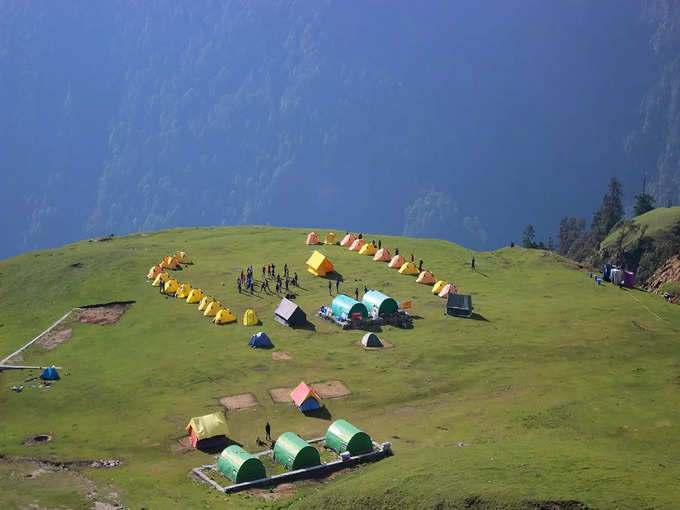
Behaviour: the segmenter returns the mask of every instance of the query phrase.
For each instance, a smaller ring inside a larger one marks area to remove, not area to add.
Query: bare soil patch
[[[39,434],[32,436],[28,437],[24,443],[24,444],[29,446],[34,445],[44,444],[49,442],[52,440],[52,436],[45,434]]]
[[[291,359],[291,357],[289,353],[284,351],[277,351],[272,353],[272,358],[278,360],[286,360]]]
[[[38,342],[38,344],[46,350],[50,350],[56,348],[60,344],[70,339],[72,335],[72,329],[70,328],[59,330],[53,330],[49,332],[42,336]]]
[[[178,453],[185,453],[194,449],[191,445],[190,438],[187,436],[184,437],[180,438],[177,441],[178,445],[173,448],[173,452]]]
[[[255,396],[251,393],[245,393],[229,396],[224,396],[219,399],[221,405],[222,405],[228,410],[241,410],[258,405],[258,402]]]
[[[317,392],[322,399],[331,399],[344,397],[350,394],[349,390],[339,379],[311,384],[312,388]]]
[[[257,488],[244,492],[252,496],[260,497],[267,501],[275,500],[281,498],[293,496],[298,491],[293,483],[278,484],[274,489],[262,488]]]
[[[292,387],[281,387],[279,388],[272,388],[268,390],[269,393],[273,401],[277,403],[293,403],[292,399],[290,395],[294,388]]]
[[[364,346],[360,340],[355,343],[355,345],[362,347],[366,350],[381,350],[389,348],[393,348],[394,346],[393,344],[382,340],[380,341],[383,343],[383,347],[368,347]]]
[[[86,308],[79,308],[75,309],[75,315],[74,320],[85,323],[104,325],[108,325],[116,323],[131,306],[134,303],[113,303],[99,306],[95,306]]]

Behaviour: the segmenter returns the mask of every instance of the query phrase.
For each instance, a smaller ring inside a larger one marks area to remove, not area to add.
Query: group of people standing
[[[280,273],[276,273],[276,265],[272,263],[262,267],[262,279],[260,284],[260,291],[271,294],[270,280],[275,281],[275,290],[277,294],[281,293],[284,287],[287,294],[291,285],[299,288],[299,282],[297,272],[294,272],[292,277],[291,277],[288,265],[284,264],[284,273],[283,278]],[[244,273],[243,269],[240,275],[237,279],[237,288],[239,293],[242,293],[243,288],[250,291],[251,295],[254,293],[256,284],[254,277],[254,270],[252,266],[249,266]]]

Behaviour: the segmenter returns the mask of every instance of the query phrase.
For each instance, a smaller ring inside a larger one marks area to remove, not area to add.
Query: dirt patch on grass
[[[362,347],[366,350],[381,350],[389,348],[393,348],[394,346],[393,344],[382,340],[381,341],[383,345],[382,347],[368,347],[364,346],[360,340],[355,343],[355,345]]]
[[[268,390],[269,393],[272,399],[275,403],[293,403],[292,399],[290,395],[294,388],[292,387],[281,387],[279,388],[272,388]]]
[[[72,335],[72,329],[70,328],[59,330],[53,330],[49,332],[42,336],[38,342],[38,344],[46,350],[50,350],[56,348],[60,344],[70,339]]]
[[[190,440],[191,439],[187,436],[177,439],[177,445],[173,449],[173,453],[185,453],[194,449],[191,444]]]
[[[671,422],[668,420],[663,419],[665,420],[660,420],[655,423],[655,427],[658,428],[662,428],[669,427],[671,426]]]
[[[297,490],[293,483],[282,483],[273,488],[261,488],[253,489],[249,491],[245,491],[245,493],[251,496],[260,497],[267,501],[277,500],[276,499],[294,496],[296,494]]]
[[[24,441],[24,444],[29,446],[42,444],[46,444],[52,440],[52,436],[45,434],[40,434],[31,436]]]
[[[291,357],[289,353],[284,351],[277,351],[272,353],[272,358],[276,360],[286,360],[291,359]]]
[[[125,303],[112,303],[80,308],[76,308],[74,312],[74,320],[85,323],[104,325],[108,325],[116,323],[135,302],[127,302]]]
[[[345,397],[350,394],[349,390],[339,379],[311,384],[312,388],[317,392],[322,399],[332,399]]]
[[[258,401],[254,395],[250,393],[246,393],[244,394],[240,394],[229,396],[224,396],[219,399],[221,405],[222,405],[228,410],[241,410],[258,405]]]

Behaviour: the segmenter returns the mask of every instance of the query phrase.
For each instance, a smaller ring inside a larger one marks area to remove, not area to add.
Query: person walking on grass
[[[359,295],[359,291],[358,287],[356,288],[355,289],[355,300],[358,301]]]
[[[262,278],[265,279],[266,277],[266,275],[265,270],[266,270],[265,266],[262,266]]]
[[[298,275],[296,271],[294,274],[293,283],[293,285],[297,287],[298,286]]]
[[[423,260],[421,257],[419,260],[419,271],[422,271],[423,261]]]
[[[414,256],[412,252],[410,255],[410,262],[413,263],[414,261]]]
[[[240,294],[242,291],[242,286],[241,279],[239,278],[237,278],[237,283],[238,293]]]
[[[378,249],[381,249],[381,241],[379,238],[378,243]]]
[[[289,278],[287,275],[285,279],[285,284],[286,292],[290,291],[289,290]]]
[[[266,439],[271,441],[271,430],[270,423],[268,422],[266,422],[265,427]]]
[[[475,260],[474,254],[472,257],[471,264],[471,269],[475,271],[476,271]]]
[[[328,284],[329,295],[332,295],[332,280],[329,279]]]

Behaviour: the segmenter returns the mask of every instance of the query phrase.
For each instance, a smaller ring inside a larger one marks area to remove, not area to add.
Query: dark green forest
[[[79,238],[186,225],[267,224],[289,226],[312,226],[449,239],[474,249],[491,249],[518,239],[529,221],[543,237],[557,238],[560,218],[586,216],[596,208],[612,174],[625,184],[624,206],[630,206],[645,171],[658,201],[678,203],[680,195],[677,151],[678,30],[678,11],[670,2],[609,1],[521,2],[339,2],[271,1],[180,2],[160,1],[61,2],[0,0],[0,230],[5,238],[0,256],[56,245]]]

